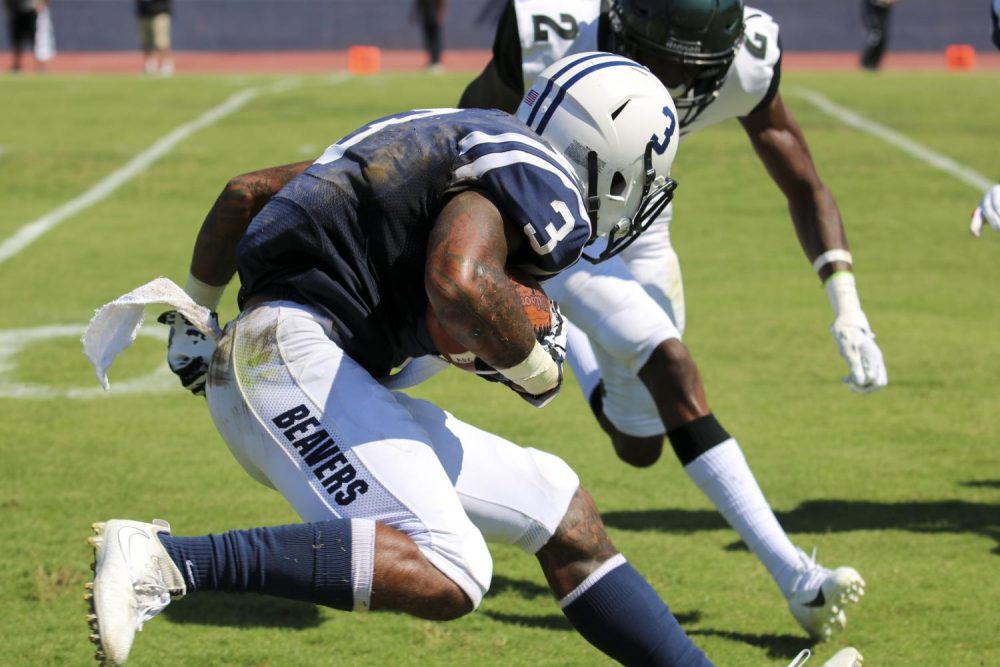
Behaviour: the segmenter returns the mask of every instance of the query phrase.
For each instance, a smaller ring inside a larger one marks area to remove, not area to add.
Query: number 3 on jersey
[[[575,221],[566,203],[560,200],[554,200],[550,204],[553,210],[561,216],[563,222],[557,229],[552,222],[547,223],[543,231],[550,239],[542,245],[538,240],[538,231],[530,224],[526,224],[523,228],[535,253],[539,255],[548,255],[556,248],[557,244],[569,234],[574,227]]]

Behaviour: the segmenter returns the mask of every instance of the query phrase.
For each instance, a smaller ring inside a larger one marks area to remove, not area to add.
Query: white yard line
[[[981,192],[992,186],[994,182],[972,168],[968,167],[921,144],[886,126],[866,118],[847,108],[839,105],[814,90],[794,88],[790,92],[807,101],[821,111],[849,126],[872,135],[896,147],[920,161],[947,174]]]
[[[110,396],[128,396],[139,394],[166,392],[180,390],[176,378],[162,361],[143,375],[112,383],[107,393],[94,381],[87,386],[69,387],[53,387],[38,382],[18,381],[10,377],[15,368],[17,356],[22,350],[31,345],[63,338],[79,339],[88,326],[84,324],[71,325],[53,325],[11,330],[0,330],[0,399],[98,399]],[[153,324],[139,329],[138,334],[166,343],[167,332],[165,327]]]
[[[211,109],[192,121],[176,128],[147,149],[133,157],[128,163],[105,178],[80,195],[39,218],[24,225],[0,244],[0,264],[15,256],[44,234],[64,221],[85,209],[104,200],[121,186],[146,170],[157,161],[175,148],[179,143],[198,131],[212,125],[243,107],[254,98],[264,92],[273,93],[282,92],[299,83],[298,80],[283,80],[265,88],[249,88],[236,93],[220,105]]]

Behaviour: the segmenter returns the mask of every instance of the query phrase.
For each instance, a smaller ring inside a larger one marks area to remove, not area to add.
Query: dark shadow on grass
[[[511,614],[487,610],[479,612],[490,618],[499,622],[520,626],[557,631],[576,631],[566,617],[560,614],[550,614],[535,616],[531,616],[520,614]],[[702,616],[698,611],[690,613],[675,615],[681,625],[685,626],[697,623]]]
[[[548,587],[530,581],[513,579],[498,575],[494,575],[490,587],[489,595],[493,596],[505,593],[512,593],[526,599],[543,598],[554,599],[553,595]]]
[[[975,488],[987,488],[1000,489],[1000,480],[994,480],[972,480],[960,483],[960,486]]]
[[[174,622],[204,625],[248,628],[259,627],[299,629],[307,629],[319,626],[323,620],[319,608],[313,604],[254,594],[230,594],[211,592],[194,594],[170,604],[164,611],[164,615]]]
[[[551,614],[535,616],[531,616],[520,614],[512,614],[486,610],[478,612],[496,621],[518,626],[557,631],[575,631],[565,616],[558,614]]]
[[[886,503],[862,501],[818,500],[804,503],[789,512],[778,512],[777,517],[788,533],[845,532],[863,530],[896,530],[927,534],[944,533],[967,533],[990,538],[997,543],[992,553],[1000,554],[1000,505],[953,500]],[[727,529],[727,525],[718,513],[710,510],[664,510],[606,512],[603,517],[606,526],[624,530],[651,530],[680,534]]]
[[[693,629],[686,632],[693,637],[702,636],[717,637],[765,649],[769,658],[780,659],[787,662],[797,655],[802,649],[812,645],[809,641],[800,636],[790,635],[767,635],[743,633],[710,629]]]

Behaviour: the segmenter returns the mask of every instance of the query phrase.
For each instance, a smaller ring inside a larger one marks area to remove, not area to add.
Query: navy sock
[[[668,608],[648,582],[627,561],[608,572],[563,609],[564,613],[582,636],[608,656],[626,665],[647,665],[659,667],[711,667],[711,663],[686,634]]]
[[[228,592],[252,592],[310,602],[348,611],[354,606],[351,572],[351,521],[346,519],[312,523],[231,531],[223,534],[194,537],[177,537],[160,534],[160,540],[169,555],[181,571],[189,592],[208,590]]]

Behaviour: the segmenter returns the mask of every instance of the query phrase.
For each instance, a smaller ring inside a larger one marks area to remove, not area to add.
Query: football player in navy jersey
[[[627,664],[709,666],[653,589],[611,544],[592,501],[571,469],[554,455],[518,446],[466,424],[436,406],[392,390],[404,384],[411,365],[435,358],[423,316],[429,304],[445,331],[492,367],[502,381],[533,404],[543,404],[562,383],[560,341],[546,334],[537,340],[504,269],[512,264],[542,279],[565,270],[585,252],[598,262],[629,244],[673,197],[669,171],[677,146],[675,111],[667,91],[646,69],[627,59],[603,53],[579,55],[553,66],[540,79],[515,118],[497,110],[421,109],[382,118],[343,138],[297,175],[273,197],[240,196],[237,180],[217,200],[196,239],[189,290],[194,300],[213,308],[235,269],[241,277],[240,315],[227,325],[216,346],[174,316],[168,359],[193,391],[204,390],[214,422],[234,456],[252,477],[282,493],[305,523],[193,537],[173,536],[167,524],[117,520],[95,524],[92,636],[103,664],[124,664],[137,630],[176,597],[201,591],[258,592],[350,610],[389,609],[443,621],[474,611],[490,586],[492,564],[486,540],[514,544],[536,556],[565,615],[586,639],[610,657]]]
[[[777,23],[764,12],[743,5],[743,0],[511,0],[497,28],[493,59],[464,92],[459,106],[512,109],[540,69],[568,54],[599,49],[626,55],[649,67],[668,88],[678,110],[682,136],[730,119],[738,119],[763,165],[785,197],[801,248],[823,283],[835,316],[830,330],[849,371],[845,383],[863,394],[887,385],[888,378],[883,358],[860,302],[845,233],[834,197],[816,172],[803,132],[779,93],[782,54]],[[864,580],[852,567],[824,568],[791,541],[775,517],[738,444],[712,414],[695,361],[681,339],[685,325],[684,295],[679,261],[670,241],[671,205],[638,241],[613,260],[596,266],[580,263],[546,286],[546,291],[559,303],[569,322],[567,357],[584,394],[620,458],[633,466],[648,467],[659,459],[666,438],[687,473],[761,561],[782,592],[795,619],[813,638],[824,639],[846,623],[845,606],[863,595]]]
[[[801,130],[779,95],[781,53],[777,24],[764,12],[743,6],[742,0],[617,0],[604,10],[599,0],[578,0],[570,4],[548,0],[517,0],[510,2],[497,30],[493,59],[464,92],[459,106],[515,110],[522,92],[544,67],[561,57],[600,48],[627,53],[652,69],[673,95],[682,134],[738,117],[759,156],[787,199],[800,244],[823,282],[835,316],[831,332],[850,370],[845,382],[857,392],[870,392],[887,384],[886,369],[858,297],[845,235],[834,199],[816,172]],[[673,210],[669,204],[646,232],[618,256],[601,263],[579,262],[545,286],[569,318],[567,358],[598,420],[622,460],[637,467],[651,466],[660,458],[665,437],[687,473],[766,567],[800,626],[815,639],[823,639],[846,624],[845,604],[859,600],[865,586],[854,567],[825,568],[791,542],[773,513],[738,444],[711,412],[696,362],[681,340],[686,319],[679,262],[668,235]],[[278,190],[309,162],[246,175],[244,185],[263,197]],[[197,389],[204,380],[204,364],[190,363],[179,347],[172,365],[187,385]],[[186,288],[193,294],[214,295],[212,287],[191,276]],[[229,277],[203,266],[197,275],[211,276],[217,286]]]

